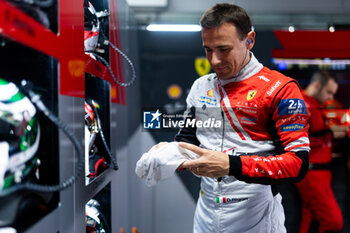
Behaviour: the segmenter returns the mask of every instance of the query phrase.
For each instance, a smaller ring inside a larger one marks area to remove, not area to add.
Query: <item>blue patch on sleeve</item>
[[[278,115],[282,116],[285,115],[303,114],[307,115],[307,112],[304,100],[298,99],[283,99],[279,102],[278,107]]]
[[[281,125],[281,132],[294,131],[295,131],[305,128],[305,125],[303,124],[288,124],[284,125]]]

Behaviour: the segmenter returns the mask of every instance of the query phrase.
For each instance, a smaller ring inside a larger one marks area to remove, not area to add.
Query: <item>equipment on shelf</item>
[[[106,167],[106,165],[111,166],[114,170],[118,170],[118,166],[117,162],[115,158],[112,154],[109,148],[107,143],[102,129],[100,117],[98,112],[100,108],[99,104],[95,100],[87,99],[85,103],[85,127],[86,137],[88,137],[88,140],[85,146],[87,147],[86,150],[88,153],[91,163],[89,167],[89,177],[95,177],[101,173]],[[98,149],[95,144],[96,136],[97,138],[99,134],[99,136],[111,162],[111,165],[107,164],[105,158],[99,154]]]
[[[103,214],[100,210],[100,205],[97,200],[92,199],[90,200],[89,200],[85,206],[86,226],[86,233],[109,233],[110,231],[105,217]]]
[[[19,89],[14,83],[0,79],[0,123],[1,139],[0,146],[1,162],[0,177],[2,184],[0,195],[2,197],[24,189],[39,192],[54,192],[63,190],[71,186],[80,175],[83,170],[82,150],[77,139],[64,123],[47,108],[42,101],[40,96],[33,91],[31,83],[23,80]],[[37,174],[36,170],[38,169],[40,162],[36,156],[40,140],[40,125],[37,118],[37,111],[40,111],[48,118],[59,128],[60,128],[73,144],[77,154],[77,158],[75,174],[66,180],[56,185],[43,185],[34,183],[27,181],[31,173],[36,173],[36,179],[40,179]]]
[[[106,17],[110,14],[106,11],[108,10],[97,12],[96,11],[92,4],[88,1],[84,1],[84,51],[89,51],[93,52],[96,51],[99,40],[100,31],[101,25],[101,18]],[[86,52],[92,57],[95,59],[95,57],[90,52]]]
[[[110,42],[108,38],[104,35],[101,24],[101,21],[109,16],[108,10],[97,12],[93,6],[90,1],[85,0],[84,3],[84,49],[85,53],[92,57],[94,59],[98,58],[107,68],[114,82],[118,85],[125,87],[131,86],[135,82],[136,78],[136,73],[135,68],[131,60],[118,48],[114,44]],[[113,50],[120,54],[128,63],[132,72],[132,77],[129,82],[122,82],[118,81],[114,73],[111,68],[110,64],[104,58],[98,54],[97,48],[98,42],[101,37],[103,40],[102,44],[105,44],[111,46]]]
[[[6,190],[18,183],[20,183],[27,178],[29,174],[33,173],[40,163],[40,160],[37,158],[36,153],[38,149],[40,140],[40,126],[37,117],[37,113],[36,109],[29,99],[12,83],[4,80],[0,78],[0,152],[1,156],[0,161],[0,190]]]

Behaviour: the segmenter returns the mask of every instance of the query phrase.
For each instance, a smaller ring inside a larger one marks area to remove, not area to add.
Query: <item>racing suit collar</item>
[[[263,65],[257,60],[252,52],[250,52],[251,59],[250,59],[249,63],[240,70],[237,75],[236,75],[231,78],[226,80],[222,80],[218,79],[220,83],[221,86],[223,86],[229,83],[234,82],[239,82],[249,78],[259,72],[263,67]]]

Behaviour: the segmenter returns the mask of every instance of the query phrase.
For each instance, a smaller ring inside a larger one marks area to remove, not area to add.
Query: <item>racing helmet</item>
[[[93,199],[90,199],[85,206],[85,212],[86,228],[86,232],[89,233],[95,232],[96,233],[104,233],[108,232],[106,228],[107,227],[103,215],[100,210],[100,205],[97,200]]]
[[[94,7],[91,3],[90,1],[85,1],[84,5],[84,51],[87,52],[92,52],[96,50],[97,44],[99,39],[100,29],[100,21],[98,17],[97,18],[97,13]]]
[[[39,146],[40,136],[40,126],[37,117],[37,113],[36,109],[28,97],[25,96],[14,83],[5,80],[0,77],[0,191],[8,188],[16,184],[21,182],[36,170],[39,161],[36,155]]]
[[[98,176],[102,172],[107,168],[106,162],[104,157],[99,154],[99,150],[95,143],[96,139],[97,139],[97,135],[101,133],[101,130],[98,125],[97,114],[95,111],[100,108],[97,102],[91,99],[87,99],[84,106],[85,112],[85,158],[86,162],[85,166],[86,176],[90,178]]]

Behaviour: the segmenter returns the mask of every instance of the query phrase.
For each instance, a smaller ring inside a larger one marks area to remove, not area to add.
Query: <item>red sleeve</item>
[[[272,121],[274,122],[277,140],[274,141],[279,141],[283,148],[282,152],[278,154],[273,153],[261,155],[261,153],[248,154],[237,156],[229,156],[230,160],[230,175],[234,175],[238,179],[248,182],[267,184],[271,184],[279,182],[290,181],[300,181],[306,174],[308,167],[308,161],[309,143],[308,132],[309,126],[308,121],[309,115],[306,108],[305,103],[298,85],[294,82],[289,82],[278,91],[271,106],[271,111]]]
[[[310,151],[308,133],[309,129],[309,125],[308,121],[310,116],[307,109],[301,92],[297,83],[293,82],[289,82],[276,95],[272,105],[272,119],[275,124],[276,131],[279,138],[283,146],[285,151],[298,151],[303,150]]]

